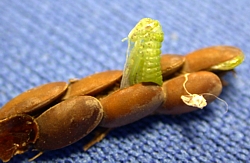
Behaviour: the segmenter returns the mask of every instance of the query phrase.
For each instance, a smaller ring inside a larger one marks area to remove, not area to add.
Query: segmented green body
[[[161,26],[159,22],[155,20],[149,18],[145,18],[140,20],[138,24],[132,29],[127,38],[128,42],[127,59],[124,69],[123,76],[121,84],[121,88],[127,87],[134,84],[144,82],[152,82],[162,86],[163,81],[162,80],[162,76],[160,64],[161,44],[164,38],[164,34]]]

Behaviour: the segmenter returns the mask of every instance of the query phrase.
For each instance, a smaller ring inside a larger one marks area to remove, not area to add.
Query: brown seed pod
[[[166,78],[172,74],[176,72],[182,67],[185,62],[185,57],[180,55],[172,54],[165,54],[161,56],[161,67],[163,78]]]
[[[118,70],[114,70],[112,71],[107,71],[91,75],[75,82],[71,83],[70,84],[67,92],[63,99],[66,99],[70,97],[82,95],[95,95],[100,92],[112,85],[116,82],[121,79],[122,73],[122,71]]]
[[[150,114],[162,104],[164,100],[164,95],[161,87],[155,85],[145,84],[137,84],[123,89],[121,89],[105,97],[100,100],[104,110],[104,115],[103,119],[100,124],[100,126],[110,128],[118,127],[124,125],[131,123],[140,119]]]
[[[2,120],[0,120],[0,159],[4,162],[6,162],[10,160],[13,156],[17,154],[21,154],[28,150],[30,144],[34,143],[37,140],[38,136],[38,127],[36,122],[33,117],[32,117],[28,115],[16,115],[8,117]]]
[[[197,50],[186,55],[185,58],[185,63],[182,70],[183,73],[195,72],[203,70],[211,70],[212,67],[220,64],[224,62],[232,60],[236,58],[242,59],[241,60],[241,62],[239,64],[243,61],[244,57],[243,52],[239,49],[235,47],[229,46],[211,46],[213,47],[209,47]]]
[[[37,149],[41,151],[58,149],[69,145],[77,141],[85,136],[89,133],[98,125],[101,120],[103,116],[103,111],[102,107],[100,103],[96,98],[89,96],[75,96],[56,105],[46,111],[38,117],[36,118],[39,128],[39,138],[36,142],[34,146]]]
[[[163,87],[162,85],[166,98],[166,99],[164,103],[160,108],[156,110],[156,113],[165,114],[170,114],[174,115],[177,114],[181,114],[193,111],[199,109],[196,107],[192,107],[187,105],[182,101],[181,96],[184,95],[188,95],[188,94],[185,89],[184,90],[183,84],[185,81],[185,75],[180,75],[182,76],[179,76],[164,82]],[[185,86],[188,91],[193,94],[200,94],[207,93],[212,94],[215,96],[209,95],[204,95],[205,98],[208,104],[209,103],[211,102],[221,93],[222,89],[222,85],[220,80],[218,76],[213,73],[205,71],[201,71],[199,72],[190,73],[187,81],[185,85]]]
[[[31,89],[17,96],[4,105],[0,110],[0,119],[3,119],[10,116],[18,114],[27,114],[31,115],[36,113],[39,109],[49,104],[59,97],[66,91],[68,84],[65,82],[52,82],[54,83],[50,83],[39,86]]]
[[[122,71],[107,71],[92,75],[82,79],[74,81],[69,84],[62,82],[49,83],[29,90],[14,98],[0,109],[0,159],[7,161],[14,155],[24,153],[32,143],[35,149],[42,151],[62,148],[77,141],[86,135],[99,125],[102,127],[113,128],[128,124],[138,120],[154,112],[162,114],[180,114],[199,109],[190,103],[188,97],[193,98],[193,94],[204,95],[206,100],[205,104],[212,102],[220,94],[222,87],[220,80],[216,75],[210,72],[203,71],[177,76],[182,73],[196,71],[205,69],[209,70],[213,67],[230,60],[243,54],[238,48],[223,46],[205,48],[191,53],[184,57],[176,55],[163,55],[161,59],[161,70],[163,74],[165,81],[162,87],[156,85],[151,83],[143,83],[134,85],[123,89],[119,89],[119,84],[122,75]],[[238,64],[245,57],[240,56]],[[24,124],[26,119],[31,126]],[[230,62],[227,68],[234,64]],[[13,129],[8,126],[14,125]],[[201,105],[201,108],[205,105]]]

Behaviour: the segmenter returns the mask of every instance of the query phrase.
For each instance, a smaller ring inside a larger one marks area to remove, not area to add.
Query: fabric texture
[[[218,100],[208,105],[205,109],[175,117],[162,115],[148,117],[134,123],[112,130],[105,139],[91,148],[86,152],[82,151],[83,144],[93,136],[91,135],[65,148],[46,152],[33,162],[64,162],[68,163],[93,162],[205,162],[221,162],[225,163],[248,162],[250,158],[250,85],[249,81],[250,63],[250,9],[249,11],[250,1],[244,0],[219,1],[213,0],[209,1],[191,0],[183,1],[179,0],[161,1],[95,1],[88,0],[84,1],[77,0],[73,1],[24,1],[0,0],[0,107],[17,95],[26,90],[44,83],[56,81],[67,81],[71,78],[81,78],[96,72],[117,69],[123,69],[127,47],[127,43],[122,41],[141,18],[148,17],[159,20],[162,25],[165,35],[162,52],[183,55],[200,48],[215,45],[229,45],[236,46],[243,50],[246,57],[244,63],[236,68],[236,75],[229,73],[223,78],[229,83],[225,87],[220,97],[228,103],[229,109],[226,113],[226,105]],[[10,162],[25,162],[37,153],[30,151],[24,154],[15,156]]]

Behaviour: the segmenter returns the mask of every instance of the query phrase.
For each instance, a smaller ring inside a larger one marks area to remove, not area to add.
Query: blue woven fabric
[[[86,152],[82,150],[83,143],[91,137],[85,138],[74,144],[59,150],[47,152],[37,159],[36,162],[64,162],[68,163],[79,162],[219,162],[248,162],[250,158],[250,85],[249,81],[250,63],[250,0],[224,0],[218,1],[214,0],[208,1],[195,0],[143,1],[106,1],[102,0],[96,1],[89,0],[83,1],[78,0],[72,1],[23,1],[1,0],[0,5],[0,106],[2,106],[13,97],[26,90],[44,83],[55,81],[65,81],[75,77],[80,78],[98,72],[114,69],[123,69],[127,44],[121,41],[141,18],[148,17],[159,20],[162,24],[165,36],[162,52],[167,53],[184,54],[200,48],[215,45],[229,45],[236,46],[242,49],[246,56],[245,62],[240,66],[236,68],[237,75],[227,74],[225,78],[229,85],[224,88],[220,97],[228,103],[229,109],[227,113],[225,104],[217,100],[203,110],[176,117],[166,116],[154,116],[145,118],[135,123],[113,130],[104,140],[97,144]],[[29,158],[33,156],[35,152],[29,152],[15,157],[10,162],[27,162]]]

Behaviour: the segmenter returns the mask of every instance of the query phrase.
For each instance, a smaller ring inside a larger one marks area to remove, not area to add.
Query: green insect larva
[[[159,21],[148,18],[142,18],[139,22],[131,31],[126,39],[128,40],[127,59],[124,69],[123,76],[121,84],[121,88],[127,87],[133,85],[137,83],[146,82],[152,82],[162,86],[163,81],[162,80],[162,76],[160,64],[161,44],[164,38],[164,34],[160,25]]]

